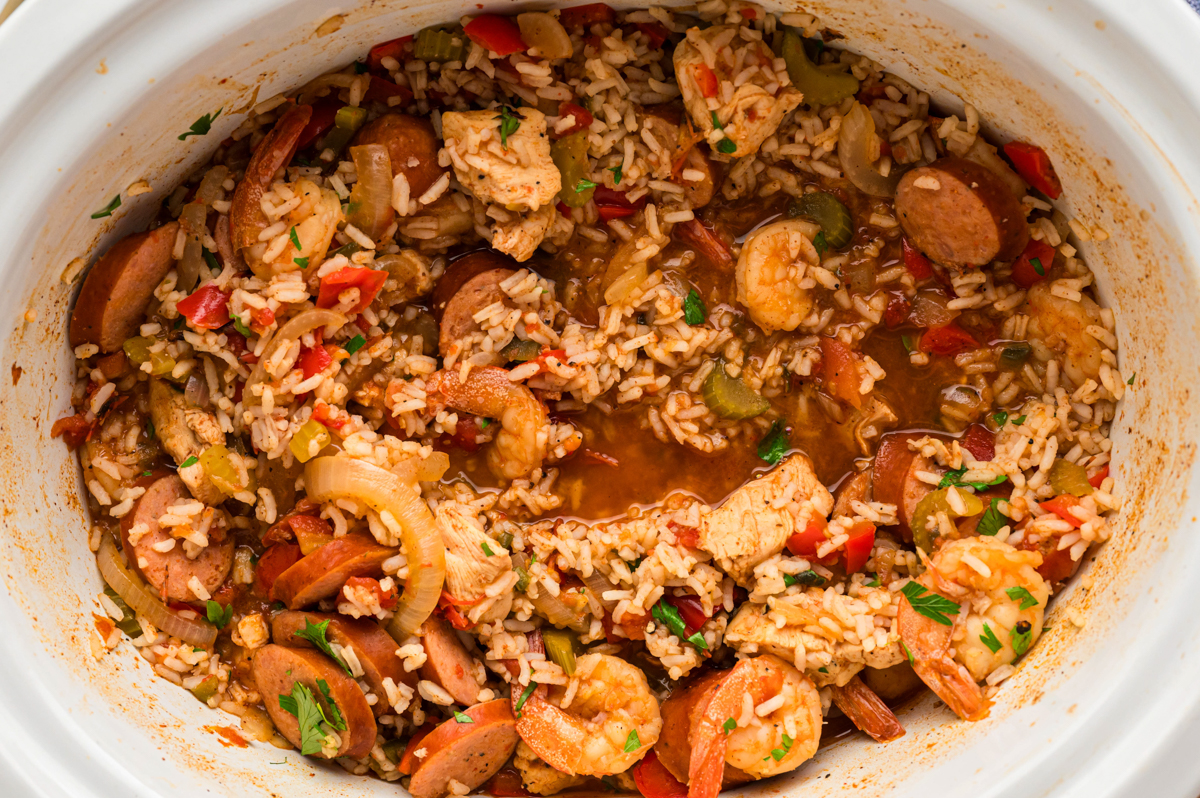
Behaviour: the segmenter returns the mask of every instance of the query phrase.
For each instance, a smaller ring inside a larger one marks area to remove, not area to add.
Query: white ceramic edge
[[[1117,93],[1124,109],[1154,133],[1157,145],[1173,160],[1183,190],[1167,193],[1181,202],[1160,212],[1176,216],[1176,228],[1184,232],[1183,245],[1192,252],[1200,251],[1193,197],[1189,203],[1186,188],[1200,186],[1200,163],[1188,152],[1191,143],[1171,121],[1180,110],[1193,114],[1200,105],[1200,85],[1194,72],[1200,33],[1196,18],[1182,2],[1131,3],[1120,0],[1092,0],[1097,15],[1149,48],[1155,46],[1157,59],[1137,67],[1115,60],[1107,66],[1090,63],[1097,84],[1118,86],[1128,77],[1121,70],[1157,73],[1168,92]],[[1081,756],[1097,764],[1091,775],[1060,786],[1059,795],[1147,795],[1192,798],[1200,787],[1200,759],[1193,754],[1200,739],[1200,689],[1187,668],[1175,664],[1149,692],[1150,700],[1129,709],[1128,727],[1120,734],[1082,735],[1070,745]],[[6,795],[153,795],[134,775],[115,771],[100,745],[82,733],[53,696],[39,689],[39,682],[14,664],[11,651],[0,666],[0,779]],[[142,4],[134,0],[71,4],[71,23],[64,26],[57,12],[68,5],[50,0],[29,0],[0,30],[0,65],[11,78],[0,100],[0,141],[8,138],[7,120],[17,120],[23,104],[36,101],[36,87],[55,78],[55,68],[46,51],[86,50],[96,33],[116,24]],[[232,16],[245,19],[282,3],[271,0],[241,4],[227,16],[197,14],[192,35],[218,37]],[[1187,634],[1154,652],[1165,659],[1193,661],[1200,649],[1194,624],[1187,624]],[[958,0],[960,11],[1000,27],[1019,4],[982,6]],[[9,199],[0,199],[0,219],[12,213],[22,223],[2,228],[10,232],[35,229],[35,222]],[[0,297],[0,314],[16,314],[26,298],[8,293]],[[70,151],[71,131],[48,131],[55,151]],[[174,62],[162,42],[156,52],[139,54],[159,67]],[[103,117],[104,103],[92,101],[79,106],[87,117]],[[1173,608],[1171,617],[1183,624],[1190,615],[1190,605]],[[1179,566],[1193,585],[1199,576],[1194,562]],[[0,613],[10,618],[15,609],[6,595],[0,597]],[[1159,103],[1165,95],[1183,100],[1185,108]],[[1034,18],[1040,12],[1031,5],[1020,10]],[[1103,751],[1092,750],[1101,739],[1112,744]],[[32,163],[25,179],[41,178]],[[1120,723],[1122,718],[1109,716],[1106,723]],[[75,761],[80,767],[64,767],[66,761]],[[101,770],[109,776],[97,781]]]

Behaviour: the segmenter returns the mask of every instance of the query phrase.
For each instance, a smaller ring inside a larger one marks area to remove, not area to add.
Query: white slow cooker
[[[883,747],[861,738],[835,743],[790,777],[742,788],[744,794],[955,797],[1134,796],[1193,798],[1200,792],[1200,504],[1196,455],[1200,434],[1200,154],[1200,17],[1181,0],[818,0],[804,4],[861,51],[935,94],[949,108],[972,102],[1001,136],[1035,141],[1048,149],[1067,188],[1060,208],[1112,233],[1108,241],[1079,244],[1117,315],[1123,374],[1138,374],[1113,431],[1117,484],[1125,502],[1112,539],[1054,605],[1047,634],[1004,687],[990,718],[975,725],[958,721],[929,695],[901,717],[909,734]],[[166,193],[238,124],[246,107],[363,54],[372,44],[486,7],[472,2],[346,2],[336,6],[320,0],[28,0],[0,29],[0,340],[4,377],[0,419],[0,796],[393,795],[399,788],[266,746],[228,747],[205,726],[237,724],[155,675],[126,645],[97,660],[89,642],[100,579],[86,544],[87,521],[76,463],[49,427],[68,410],[73,360],[64,335],[80,262],[147,222]],[[124,202],[109,219],[88,217],[142,178],[155,190]],[[196,118],[223,108],[209,136],[177,140]],[[509,13],[533,4],[488,2],[487,9]]]

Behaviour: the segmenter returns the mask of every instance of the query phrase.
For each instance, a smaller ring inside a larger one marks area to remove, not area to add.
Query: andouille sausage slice
[[[309,647],[310,643],[305,639],[294,634],[306,628],[306,621],[315,625],[327,621],[326,638],[344,648],[352,648],[363,670],[363,677],[379,700],[371,707],[377,716],[392,711],[388,704],[384,680],[389,678],[396,684],[405,683],[415,688],[418,680],[418,673],[405,671],[402,661],[396,656],[397,642],[375,622],[367,618],[355,619],[340,614],[292,611],[281,611],[272,618],[272,638],[275,643],[287,646]]]
[[[397,549],[379,545],[370,535],[359,532],[345,535],[324,545],[302,558],[279,575],[272,586],[270,599],[283,602],[289,609],[300,609],[323,599],[336,595],[348,579],[356,576],[377,578],[383,576],[382,563],[397,553]]]
[[[427,754],[419,759],[408,790],[414,798],[439,798],[447,794],[449,781],[453,779],[473,790],[480,786],[500,770],[512,755],[519,739],[509,699],[498,699],[470,707],[462,713],[470,717],[471,723],[461,723],[455,717],[442,723],[420,742]]]
[[[367,124],[356,134],[352,145],[381,144],[388,149],[394,176],[403,173],[408,181],[410,197],[415,200],[428,190],[446,171],[438,162],[438,153],[441,144],[430,121],[426,119],[404,114],[388,113]]]
[[[180,540],[165,553],[155,550],[155,545],[172,539],[170,534],[159,526],[158,520],[179,499],[191,499],[191,494],[178,475],[171,474],[141,485],[146,491],[136,502],[132,510],[121,521],[122,547],[132,567],[165,599],[186,602],[201,601],[188,584],[194,576],[210,595],[222,585],[232,566],[234,547],[233,538],[217,538],[225,532],[215,529],[210,533],[209,544],[195,559],[189,559]],[[148,531],[142,532],[139,524],[144,524]]]
[[[154,291],[173,265],[172,254],[179,227],[178,222],[170,222],[158,228],[126,237],[111,247],[92,268],[85,279],[70,320],[69,338],[72,348],[87,343],[96,344],[103,353],[119,350],[125,340],[136,335]]]
[[[421,676],[440,685],[460,704],[469,705],[475,703],[480,688],[472,675],[474,661],[450,625],[440,618],[431,617],[424,622],[422,640],[427,658],[426,662],[420,669]]]
[[[676,690],[659,706],[663,724],[659,739],[654,748],[660,763],[679,781],[685,785],[688,781],[693,733],[706,707],[729,670],[704,672],[680,690]],[[726,787],[751,781],[753,777],[726,763],[722,785]]]
[[[832,517],[856,515],[851,504],[857,501],[866,503],[872,501],[872,470],[868,468],[846,479],[835,492],[835,502]]]
[[[261,204],[262,197],[273,182],[278,171],[290,162],[296,150],[300,137],[312,117],[312,106],[296,105],[287,110],[277,121],[274,127],[260,142],[247,165],[243,179],[238,183],[233,195],[229,212],[231,242],[236,252],[258,244],[258,236],[269,225]]]
[[[280,706],[279,697],[291,695],[295,682],[305,685],[319,701],[324,701],[317,680],[325,681],[330,695],[345,720],[346,730],[338,732],[342,741],[336,755],[359,759],[369,754],[376,740],[377,725],[364,693],[353,679],[346,675],[332,659],[317,650],[269,644],[258,650],[254,655],[251,665],[252,676],[272,721],[281,734],[299,750],[302,745],[298,719]]]
[[[1028,227],[1020,200],[1000,177],[982,165],[962,158],[948,157],[910,171],[901,178],[895,195],[895,207],[900,223],[911,241],[930,258],[943,265],[956,267],[983,266],[995,260],[1012,260],[1019,256],[1029,239]]]

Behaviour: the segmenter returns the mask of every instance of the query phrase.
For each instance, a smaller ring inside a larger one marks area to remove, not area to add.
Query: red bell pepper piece
[[[1108,477],[1110,472],[1110,466],[1106,465],[1099,471],[1087,479],[1091,486],[1096,489],[1100,489],[1104,479]]]
[[[568,116],[574,116],[575,121],[572,126],[560,134],[556,134],[558,138],[563,138],[581,130],[584,130],[590,127],[594,120],[593,115],[586,109],[574,103],[564,102],[559,105],[559,116],[564,118]]]
[[[344,105],[334,96],[323,98],[312,105],[312,112],[308,123],[302,131],[297,141],[297,151],[302,150],[315,141],[334,125],[336,113]]]
[[[497,798],[529,798],[533,795],[524,788],[521,775],[515,770],[509,767],[505,767],[494,775],[484,786],[483,792]]]
[[[346,424],[348,420],[344,418],[340,419],[334,418],[331,414],[331,409],[329,405],[323,402],[318,402],[315,406],[311,418],[330,429],[339,430]]]
[[[658,759],[655,752],[652,748],[632,770],[633,777],[638,791],[646,798],[686,798],[688,792],[687,787],[678,781]]]
[[[1043,241],[1030,240],[1018,260],[1014,263],[1012,271],[1013,281],[1022,288],[1028,288],[1041,281],[1047,279],[1047,275],[1053,265],[1054,256],[1056,252],[1055,248]]]
[[[299,545],[292,543],[278,543],[269,547],[260,558],[256,566],[255,577],[256,581],[261,588],[261,594],[268,595],[277,577],[301,559],[301,551]]]
[[[374,270],[363,267],[344,267],[325,276],[321,282],[317,304],[317,308],[330,308],[339,304],[339,294],[351,288],[358,288],[360,293],[358,302],[346,312],[349,316],[359,313],[368,306],[382,288],[388,276],[388,272],[384,270]]]
[[[572,209],[560,200],[556,204],[556,208],[564,218],[572,219]]]
[[[793,555],[810,559],[816,557],[817,548],[826,542],[825,530],[827,525],[826,518],[818,516],[810,520],[802,532],[795,533],[789,537],[786,543],[786,547]]]
[[[61,418],[55,421],[51,429],[51,437],[56,438],[61,436],[69,448],[73,451],[89,439],[98,420],[88,421],[84,412],[71,416]]]
[[[885,325],[888,329],[895,329],[902,325],[907,319],[911,308],[911,304],[903,294],[897,292],[891,295],[885,310],[883,318]]]
[[[372,47],[368,54],[367,62],[370,69],[377,70],[382,68],[382,59],[387,56],[399,61],[403,60],[403,54],[408,44],[413,38],[412,34],[395,39],[383,42]]]
[[[589,27],[599,23],[611,23],[615,21],[615,10],[603,3],[591,3],[560,10],[559,22],[567,29],[579,26]]]
[[[728,269],[733,267],[733,259],[728,247],[717,235],[714,230],[706,226],[699,220],[694,219],[676,225],[675,231],[680,239],[689,244],[718,268]]]
[[[527,46],[522,39],[518,26],[511,18],[493,14],[483,14],[473,19],[464,26],[464,32],[470,39],[484,48],[502,57],[527,50]]]
[[[690,596],[664,596],[665,601],[678,610],[685,625],[685,633],[688,637],[701,628],[711,617],[704,613],[702,605],[698,597]]]
[[[1025,181],[1052,199],[1060,198],[1062,191],[1062,186],[1048,155],[1042,148],[1032,144],[1021,142],[1011,142],[1003,146],[1004,152],[1012,162],[1016,170]]]
[[[646,35],[649,41],[649,47],[653,50],[660,49],[669,36],[669,32],[661,23],[655,22],[650,23],[638,23],[637,27],[642,33]]]
[[[874,524],[867,522],[860,522],[847,531],[849,538],[844,545],[846,574],[852,574],[858,572],[865,566],[870,557],[874,544],[876,529]]]
[[[676,538],[677,544],[690,548],[698,548],[699,544],[699,529],[689,526],[684,526],[673,521],[668,521],[668,528],[675,534]]]
[[[647,201],[647,197],[643,196],[635,203],[629,202],[624,192],[601,186],[596,189],[593,195],[593,200],[596,204],[600,217],[606,221],[616,218],[621,218],[631,216],[644,207]]]
[[[386,102],[390,97],[397,96],[401,98],[400,105],[406,104],[414,97],[413,93],[409,87],[398,85],[394,81],[371,74],[368,90],[364,94],[364,100],[371,101]]]
[[[921,337],[919,348],[923,352],[941,356],[952,356],[968,348],[976,347],[978,343],[967,331],[963,329],[955,322],[951,321],[946,324],[929,328]]]
[[[477,440],[482,428],[479,418],[475,416],[465,415],[458,419],[455,433],[451,439],[454,444],[465,451],[471,453],[476,451],[481,447]]]
[[[902,254],[905,266],[915,279],[926,279],[933,276],[932,266],[928,258],[909,242],[908,238],[902,238]]]
[[[960,441],[960,445],[969,452],[979,461],[983,462],[992,461],[995,456],[995,436],[991,431],[981,424],[972,424],[967,429]]]
[[[860,391],[861,380],[856,359],[851,351],[838,339],[827,337],[821,337],[822,360],[824,364],[824,378],[827,390],[833,396],[844,401],[856,409],[860,409],[862,405],[862,395]]]
[[[268,306],[263,308],[251,308],[251,328],[260,333],[264,331],[272,325],[275,321],[275,315],[273,310]]]
[[[703,97],[707,98],[711,98],[716,96],[718,88],[718,79],[714,72],[705,64],[697,64],[692,67],[693,77],[696,81]]]
[[[230,319],[228,305],[231,293],[222,290],[213,283],[207,283],[177,303],[178,312],[186,317],[191,326],[202,329],[215,330],[229,323]]]
[[[1044,510],[1054,514],[1077,529],[1084,523],[1068,510],[1080,504],[1080,499],[1070,494],[1063,494],[1038,504]]]
[[[397,590],[394,585],[386,590],[383,589],[379,580],[370,577],[352,576],[346,582],[343,587],[343,594],[348,596],[345,592],[346,588],[356,589],[365,589],[371,591],[375,596],[380,606],[384,609],[393,609],[398,601]]]
[[[298,363],[306,380],[317,374],[324,372],[332,363],[333,359],[326,347],[322,345],[318,345],[311,348],[302,349],[298,358]]]

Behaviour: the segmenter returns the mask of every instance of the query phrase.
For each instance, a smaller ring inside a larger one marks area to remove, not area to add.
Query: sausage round
[[[194,560],[187,557],[180,540],[168,552],[155,551],[154,545],[171,539],[170,534],[159,526],[158,520],[177,499],[190,499],[191,495],[183,481],[175,474],[158,478],[146,485],[146,491],[136,502],[133,509],[121,521],[122,546],[131,565],[164,599],[185,602],[200,601],[188,585],[194,576],[210,595],[222,585],[232,566],[234,547],[233,538],[216,539],[217,529],[210,532],[210,543]],[[132,540],[131,533],[140,524],[145,524],[149,531]]]
[[[953,267],[982,266],[996,260],[1012,260],[1019,256],[1030,238],[1022,205],[1007,184],[993,172],[980,164],[962,158],[948,157],[907,172],[896,187],[895,208],[904,231],[917,247],[937,263]]]
[[[397,549],[379,545],[370,535],[360,532],[346,535],[322,546],[304,557],[281,573],[271,587],[271,600],[283,602],[289,609],[295,610],[337,594],[348,579],[356,576],[377,578],[383,576],[382,563],[396,554]]]
[[[275,178],[276,173],[291,161],[301,136],[312,116],[312,106],[298,105],[291,108],[279,118],[272,130],[264,137],[255,150],[246,168],[244,177],[237,185],[233,194],[229,213],[231,241],[236,252],[258,244],[258,236],[267,226],[266,216],[261,207],[262,197]]]
[[[439,349],[445,357],[455,343],[480,327],[473,317],[480,310],[506,297],[499,284],[515,273],[512,260],[491,251],[478,251],[453,262],[435,288],[432,298],[432,309],[440,324]]]
[[[431,123],[426,119],[404,114],[390,113],[382,116],[364,126],[355,136],[353,145],[380,144],[388,148],[394,175],[403,173],[408,181],[411,198],[416,199],[428,190],[446,171],[438,162],[440,143]]]
[[[872,474],[871,469],[866,469],[853,475],[844,481],[835,492],[835,502],[831,517],[856,515],[851,504],[855,501],[871,502]]]
[[[323,680],[345,721],[346,731],[339,731],[341,743],[336,755],[359,759],[368,755],[376,741],[377,727],[374,716],[363,692],[354,680],[345,674],[334,661],[319,651],[268,644],[254,654],[251,666],[253,679],[272,721],[281,734],[299,750],[302,745],[298,719],[280,706],[279,697],[290,695],[296,682],[304,684],[318,700],[323,701],[317,680]]]
[[[126,339],[136,334],[155,289],[173,265],[172,255],[179,226],[178,222],[171,222],[158,228],[126,237],[111,247],[92,268],[85,279],[71,316],[69,338],[72,347],[93,342],[103,353],[119,350]]]
[[[676,690],[659,706],[663,724],[659,739],[654,749],[660,763],[679,781],[684,784],[688,783],[692,744],[691,739],[705,709],[729,670],[705,672],[697,677],[681,690]],[[726,763],[722,784],[726,787],[751,781],[753,777]]]
[[[426,662],[420,669],[421,676],[440,685],[452,696],[456,703],[470,705],[476,701],[480,688],[472,675],[474,661],[450,625],[440,618],[431,617],[424,622],[422,640],[427,658]]]
[[[389,678],[396,684],[405,683],[415,689],[418,680],[416,672],[406,672],[396,653],[397,645],[394,639],[376,623],[366,618],[356,619],[334,613],[283,611],[271,618],[272,638],[275,643],[287,646],[308,647],[311,643],[294,633],[306,629],[306,622],[316,625],[328,620],[326,636],[329,641],[353,649],[363,670],[363,676],[379,700],[371,707],[377,716],[392,711],[388,704],[384,680]]]
[[[499,699],[471,706],[465,712],[471,719],[471,723],[460,723],[455,717],[443,722],[420,742],[426,753],[414,771],[409,788],[412,798],[439,798],[447,793],[449,780],[453,779],[473,790],[480,786],[500,770],[512,755],[519,740],[509,699]]]

